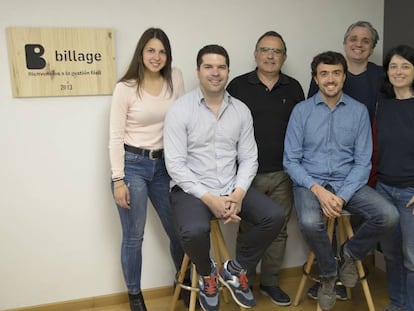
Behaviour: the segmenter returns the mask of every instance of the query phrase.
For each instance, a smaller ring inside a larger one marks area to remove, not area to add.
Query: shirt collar
[[[315,105],[322,104],[326,104],[321,96],[320,91],[318,91],[314,96],[314,103]],[[341,95],[336,105],[337,107],[339,104],[343,104],[346,105],[346,101],[344,101],[344,95],[343,90],[341,94]]]
[[[205,99],[200,87],[198,87],[196,93],[197,91],[197,96],[198,102],[201,106],[201,104],[205,105]],[[232,97],[225,89],[223,99],[226,104],[232,104]]]
[[[248,82],[254,84],[263,84],[258,77],[257,72],[257,66],[256,69],[248,74]],[[279,75],[279,79],[276,84],[277,85],[284,85],[289,84],[289,80],[285,74],[284,74],[280,71]]]

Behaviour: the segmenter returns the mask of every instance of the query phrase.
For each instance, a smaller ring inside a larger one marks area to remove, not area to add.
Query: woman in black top
[[[411,46],[401,45],[390,50],[384,60],[383,67],[387,75],[384,87],[386,98],[380,99],[378,104],[376,118],[376,135],[378,152],[377,163],[378,192],[392,202],[398,210],[400,215],[400,222],[393,232],[387,233],[381,244],[385,256],[387,272],[387,281],[391,303],[385,310],[399,310],[414,311],[414,178],[414,50]]]

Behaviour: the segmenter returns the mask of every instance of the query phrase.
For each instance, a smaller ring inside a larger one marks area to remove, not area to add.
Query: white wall
[[[95,96],[48,98],[12,98],[5,32],[5,27],[16,26],[47,27],[109,27],[115,30],[118,79],[125,70],[140,35],[147,27],[158,26],[166,31],[172,43],[174,64],[183,70],[187,91],[196,86],[195,55],[204,44],[217,43],[227,48],[231,59],[231,78],[254,68],[253,48],[258,36],[268,30],[276,30],[284,36],[288,49],[288,58],[283,71],[299,79],[307,93],[310,76],[310,61],[316,53],[329,49],[342,51],[342,36],[347,26],[356,20],[365,19],[372,22],[382,37],[383,19],[383,0],[289,0],[225,0],[196,1],[192,0],[154,0],[150,1],[126,0],[65,1],[47,0],[0,0],[0,146],[0,309],[20,307],[115,293],[125,291],[119,263],[120,225],[109,189],[110,176],[107,145],[110,96]],[[144,246],[144,256],[142,285],[144,289],[170,285],[173,277],[172,263],[167,252],[168,245],[158,220],[151,209],[148,218]],[[289,228],[290,235],[285,263],[285,267],[302,265],[305,257],[305,250],[296,222],[292,221]],[[235,226],[225,229],[227,240],[234,238]],[[381,59],[382,41],[372,59],[377,62]]]

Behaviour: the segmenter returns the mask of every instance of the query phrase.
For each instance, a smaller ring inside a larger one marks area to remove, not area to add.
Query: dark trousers
[[[245,195],[239,215],[242,219],[249,221],[253,226],[244,234],[242,239],[238,240],[236,259],[247,272],[255,269],[264,252],[270,244],[278,235],[284,223],[284,213],[282,208],[275,203],[268,197],[251,187]],[[206,205],[199,199],[182,191],[179,187],[175,186],[170,194],[170,199],[173,212],[173,218],[180,241],[184,250],[196,267],[198,273],[205,276],[211,274],[210,249],[210,221],[214,216]]]

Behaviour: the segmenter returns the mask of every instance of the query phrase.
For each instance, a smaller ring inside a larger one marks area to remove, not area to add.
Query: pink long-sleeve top
[[[124,144],[145,149],[163,149],[163,136],[164,118],[169,108],[175,100],[184,94],[184,86],[182,74],[180,70],[176,68],[172,68],[173,93],[171,93],[165,81],[160,95],[154,96],[142,90],[138,96],[136,87],[133,83],[129,84],[122,82],[117,83],[114,89],[112,100],[110,115],[109,150],[112,175],[112,179],[124,178]]]

